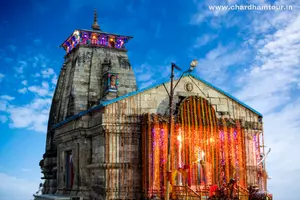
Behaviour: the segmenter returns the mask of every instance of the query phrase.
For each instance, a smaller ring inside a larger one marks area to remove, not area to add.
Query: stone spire
[[[101,31],[100,27],[97,21],[97,12],[95,8],[94,13],[94,22],[92,26],[91,26],[93,30]]]

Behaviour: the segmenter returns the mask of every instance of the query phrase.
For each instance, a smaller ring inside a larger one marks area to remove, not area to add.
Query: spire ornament
[[[92,26],[91,26],[93,30],[101,31],[100,27],[97,21],[97,11],[95,8],[94,13],[94,22]]]

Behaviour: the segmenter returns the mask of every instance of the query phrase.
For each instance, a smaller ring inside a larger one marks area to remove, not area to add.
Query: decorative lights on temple
[[[124,44],[131,38],[126,36],[121,36],[110,34],[98,32],[88,31],[79,30],[75,30],[71,36],[62,44],[62,46],[66,51],[68,53],[78,45],[78,44],[83,45],[91,45],[95,46],[112,48],[119,49],[125,49],[125,48]]]
[[[113,34],[102,32],[98,23],[97,11],[95,9],[94,14],[94,22],[92,26],[92,30],[75,30],[71,36],[60,46],[66,50],[67,54],[71,51],[78,45],[91,45],[94,47],[103,47],[119,49],[125,50],[125,48],[124,44],[128,42],[128,40],[132,38],[133,37],[114,34]]]

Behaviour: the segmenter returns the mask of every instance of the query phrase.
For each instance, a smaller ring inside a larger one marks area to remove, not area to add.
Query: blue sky
[[[199,59],[200,64],[194,73],[200,76],[240,99],[264,115],[265,139],[266,145],[272,148],[267,163],[270,178],[269,189],[278,200],[296,200],[300,177],[300,160],[298,155],[300,140],[299,130],[300,104],[299,92],[300,88],[300,21],[299,2],[295,0],[280,0],[276,1],[260,0],[222,0],[184,0],[178,1],[168,0],[164,1],[152,0],[121,0],[99,1],[93,0],[53,1],[24,0],[26,1],[2,1],[0,11],[0,141],[0,200],[29,200],[38,187],[40,176],[39,162],[44,152],[49,108],[58,75],[63,62],[64,51],[58,47],[76,28],[90,29],[93,19],[93,8],[98,9],[98,21],[103,31],[134,36],[132,40],[127,44],[128,54],[140,88],[168,79],[170,62],[175,61],[181,68],[187,68],[191,60],[195,58]],[[293,11],[213,11],[208,9],[208,5],[246,4],[247,3],[281,5],[293,5]]]

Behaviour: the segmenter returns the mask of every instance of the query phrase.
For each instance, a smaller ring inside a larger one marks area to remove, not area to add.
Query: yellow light
[[[178,141],[181,142],[181,135],[178,135],[177,138]]]
[[[93,39],[96,39],[96,36],[93,36]]]
[[[212,138],[210,138],[210,142],[214,142],[214,139]]]

